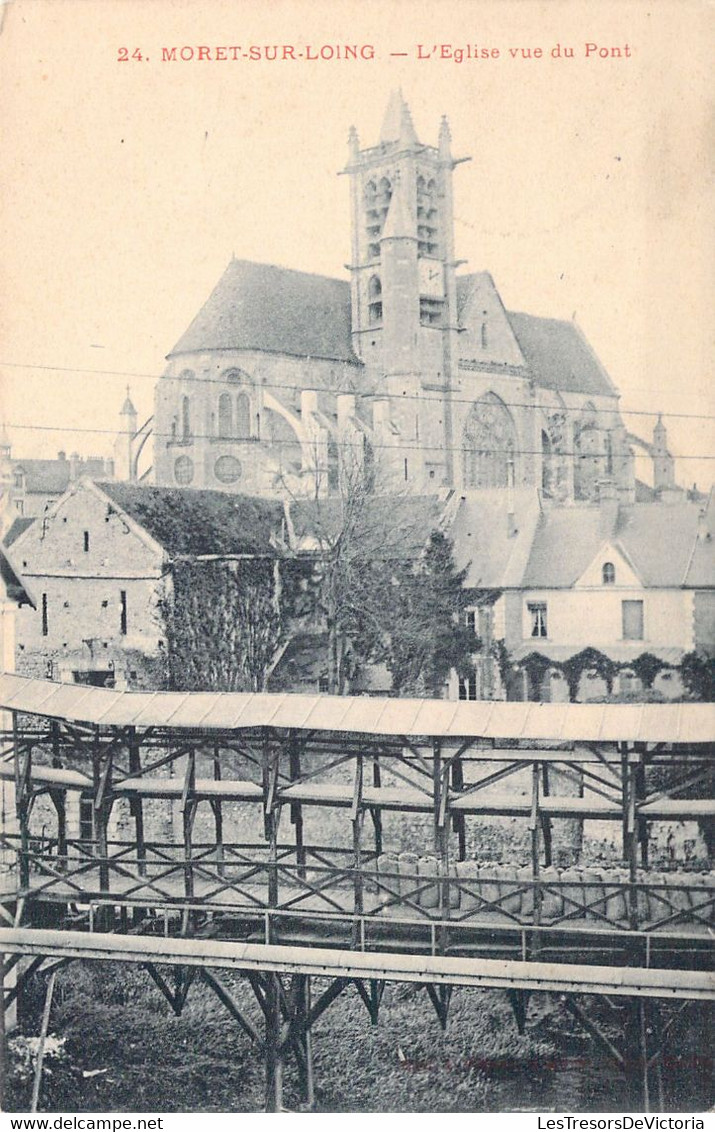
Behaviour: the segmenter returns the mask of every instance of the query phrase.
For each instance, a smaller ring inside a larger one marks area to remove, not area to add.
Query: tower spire
[[[403,96],[401,87],[391,93],[383,120],[380,138],[381,143],[386,144],[398,142],[405,144],[415,144],[418,140],[409,108]]]
[[[388,211],[381,236],[381,242],[387,239],[410,238],[416,241],[415,226],[411,216],[402,181],[398,179],[395,184]]]

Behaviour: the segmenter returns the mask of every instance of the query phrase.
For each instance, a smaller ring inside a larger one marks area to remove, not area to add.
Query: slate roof
[[[615,396],[617,390],[578,327],[575,323],[514,312],[507,312],[509,320],[526,361],[538,385],[549,389],[576,392],[581,394]]]
[[[35,602],[32,595],[23,582],[19,573],[5,550],[0,547],[0,577],[4,591],[9,599],[20,604],[29,604],[35,607]]]
[[[518,490],[514,491],[513,508],[515,533],[510,534],[507,503],[503,489],[496,488],[471,491],[454,497],[449,505],[446,532],[453,541],[455,562],[459,570],[466,568],[465,589],[490,589],[519,585],[526,564],[540,512],[537,489]]]
[[[66,491],[71,481],[72,460],[61,456],[56,458],[44,459],[34,458],[17,460],[13,462],[14,473],[24,472],[24,488],[27,493],[34,494],[61,495]],[[101,457],[78,458],[75,464],[77,477],[84,475],[91,477],[102,477],[107,474],[106,461]]]
[[[362,526],[366,545],[376,544],[387,554],[391,550],[419,554],[426,544],[431,533],[439,527],[444,505],[437,496],[375,496],[370,497],[363,515],[357,522],[358,530]],[[290,523],[298,548],[318,549],[321,541],[328,544],[339,535],[343,525],[343,502],[339,497],[317,501],[305,499],[291,502],[289,506]]]
[[[168,357],[213,350],[253,350],[361,364],[352,349],[350,285],[348,281],[235,258],[231,261],[212,293]],[[529,373],[545,388],[595,395],[615,395],[616,389],[576,324],[514,312],[503,312],[526,362],[525,377]],[[493,287],[489,273],[481,272],[457,278],[457,303],[460,322],[467,309],[474,288],[487,282]],[[518,356],[513,361],[522,369]]]
[[[29,526],[35,521],[33,517],[17,516],[8,529],[3,539],[4,546],[10,547]]]
[[[683,501],[669,505],[645,503],[619,507],[616,524],[607,537],[603,532],[598,506],[572,506],[545,511],[540,519],[523,579],[524,588],[560,588],[572,586],[591,563],[606,539],[622,550],[645,587],[677,587],[697,584],[692,580],[698,576],[700,585],[715,586],[715,562],[711,543],[698,543],[700,507],[694,503]]]
[[[30,459],[17,461],[14,465],[14,471],[23,471],[25,490],[30,493],[55,494],[60,495],[68,488],[70,480],[70,461],[66,460],[56,459]]]
[[[688,567],[686,578],[686,585],[695,588],[712,587],[715,573],[715,490],[712,488],[705,508],[700,507],[700,518],[698,526],[698,535]]]
[[[135,484],[110,482],[97,484],[101,491],[163,547],[170,557],[245,554],[277,555],[273,539],[280,537],[284,514],[282,503],[274,500],[235,495],[217,491],[157,487]]]
[[[359,363],[352,350],[350,284],[346,281],[269,265],[233,259],[206,302],[168,357],[200,351],[236,349],[260,351]]]

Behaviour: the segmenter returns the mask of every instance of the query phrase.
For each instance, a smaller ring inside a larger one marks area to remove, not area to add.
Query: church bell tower
[[[451,139],[446,119],[442,120],[437,147],[424,145],[418,140],[409,109],[400,92],[394,92],[388,104],[378,145],[361,149],[356,130],[350,131],[347,173],[351,180],[352,226],[351,294],[353,347],[363,362],[377,373],[382,395],[390,397],[392,422],[405,446],[412,442],[404,464],[404,479],[432,480],[431,486],[452,483],[450,393],[457,365],[457,324],[453,224]]]

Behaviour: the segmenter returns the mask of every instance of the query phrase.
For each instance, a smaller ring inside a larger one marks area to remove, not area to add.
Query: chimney
[[[77,452],[73,452],[70,456],[69,460],[70,464],[70,482],[73,483],[77,480],[81,470],[81,460],[79,455]]]
[[[600,534],[604,540],[612,538],[615,531],[618,515],[619,506],[618,495],[615,483],[611,480],[604,480],[599,483],[599,506]]]

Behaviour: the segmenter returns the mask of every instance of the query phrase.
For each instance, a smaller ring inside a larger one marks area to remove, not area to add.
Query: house
[[[179,562],[260,557],[275,559],[285,513],[281,502],[228,496],[218,492],[191,492],[127,483],[82,481],[74,485],[46,512],[18,534],[11,545],[19,569],[37,593],[36,609],[21,611],[18,621],[17,669],[24,674],[103,686],[130,687],[161,687],[166,675],[166,629],[160,604],[172,585],[172,571]]]
[[[489,698],[487,692],[499,685],[488,645],[503,641],[500,673],[501,693],[513,698],[556,700],[601,698],[613,693],[637,696],[648,690],[664,698],[677,698],[686,692],[678,668],[685,655],[695,650],[715,652],[715,567],[712,494],[705,506],[676,496],[671,503],[623,503],[607,492],[599,503],[546,508],[537,493],[513,493],[507,504],[492,493],[474,493],[460,498],[450,524],[458,563],[468,566],[467,584],[475,596],[470,614],[488,649],[474,681],[455,690],[461,698]]]
[[[9,551],[0,545],[0,669],[5,672],[14,672],[15,659],[16,618],[21,607],[33,607],[34,601],[30,589],[22,580]],[[0,775],[0,832],[9,835],[17,832],[15,809],[15,782]],[[15,854],[7,849],[0,842],[0,902],[5,894],[16,895],[16,882],[11,872],[15,862]],[[8,713],[0,712],[0,729],[7,733],[11,728],[11,719]]]
[[[114,478],[114,461],[100,456],[82,457],[73,452],[69,457],[61,450],[55,458],[13,458],[11,449],[4,426],[0,430],[0,514],[2,518],[2,529],[7,530],[17,518],[31,519],[41,515],[66,492],[69,486],[85,476],[104,480]]]

